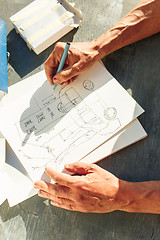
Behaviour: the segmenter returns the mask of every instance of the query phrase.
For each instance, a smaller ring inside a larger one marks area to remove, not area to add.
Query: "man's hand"
[[[63,173],[59,173],[49,167],[46,168],[45,173],[57,183],[55,184],[48,183],[40,180],[40,181],[35,182],[34,187],[40,189],[38,193],[39,196],[50,199],[52,204],[55,206],[70,210],[83,212],[87,212],[104,213],[120,209],[126,204],[126,200],[120,199],[118,195],[120,182],[125,182],[120,180],[116,177],[107,171],[101,168],[94,164],[88,164],[81,162],[78,162],[65,166],[65,169],[75,174],[81,174],[81,176],[71,176],[67,174]]]
[[[66,43],[60,42],[56,44],[54,49],[44,64],[46,74],[47,78],[51,85],[56,84],[61,84],[65,83],[68,84],[74,80],[78,74],[82,73],[84,71],[92,65],[98,58],[97,59],[98,52],[95,45],[93,40],[93,42],[72,43],[70,43],[70,47],[67,56],[64,66],[63,70],[56,74],[57,69],[59,65],[60,60],[65,47]]]

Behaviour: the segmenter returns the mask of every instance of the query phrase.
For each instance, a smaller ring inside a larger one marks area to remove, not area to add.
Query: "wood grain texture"
[[[112,74],[122,85],[126,89],[131,88],[134,97],[146,111],[139,119],[149,135],[146,139],[127,148],[100,162],[100,166],[110,171],[122,179],[132,181],[160,180],[160,150],[159,146],[160,126],[160,69],[159,65],[160,59],[160,33],[153,36],[128,46],[113,53],[103,59],[104,64]],[[135,214],[117,211],[109,214],[86,214],[68,211],[56,208],[51,206],[48,201],[36,196],[10,209],[6,201],[0,208],[0,240],[60,240],[64,239],[69,240],[100,240],[104,239],[125,240],[158,240],[160,235],[160,216],[151,214]],[[76,3],[76,7],[81,9],[84,16],[84,20],[78,31],[73,31],[61,39],[63,41],[89,41],[99,36],[113,25],[140,1],[134,0],[98,0],[71,0]],[[10,85],[26,77],[43,69],[43,63],[53,49],[54,45],[38,56],[29,51],[25,43],[16,33],[8,19],[13,14],[31,2],[31,0],[0,0],[0,17],[7,22],[8,40],[8,49],[11,54],[10,62],[8,66],[9,80]]]

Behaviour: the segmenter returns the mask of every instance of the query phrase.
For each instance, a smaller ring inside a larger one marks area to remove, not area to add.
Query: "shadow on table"
[[[9,62],[10,64],[20,77],[22,78],[39,66],[44,63],[44,62],[48,57],[52,51],[54,47],[54,44],[49,47],[41,53],[37,55],[32,51],[28,49],[26,42],[21,38],[19,34],[16,33],[15,29],[12,29],[9,33],[7,37],[7,42],[8,44],[7,49],[9,53],[10,51],[10,58]],[[59,41],[63,41],[67,42],[67,41],[71,42],[73,39],[75,32],[76,34],[77,29],[73,29],[73,30],[60,39]]]

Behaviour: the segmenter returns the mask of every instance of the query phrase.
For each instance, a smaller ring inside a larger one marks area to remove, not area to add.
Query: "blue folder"
[[[1,90],[8,93],[8,84],[7,67],[7,51],[6,34],[6,23],[0,19],[0,90]]]

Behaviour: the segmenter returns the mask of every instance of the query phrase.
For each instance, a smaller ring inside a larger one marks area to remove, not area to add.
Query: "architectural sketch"
[[[68,156],[69,153],[73,151],[82,144],[86,143],[96,136],[103,136],[107,138],[108,135],[112,134],[120,128],[121,124],[115,107],[107,106],[99,96],[95,94],[91,104],[89,106],[82,98],[75,88],[71,87],[62,86],[57,95],[52,94],[42,99],[37,102],[36,95],[32,100],[32,106],[28,109],[28,113],[25,112],[25,118],[21,118],[20,122],[16,123],[16,127],[19,133],[20,140],[23,146],[19,149],[19,153],[29,161],[32,161],[32,170],[38,170],[44,167],[47,163],[51,161],[57,166],[64,165],[64,158]],[[83,87],[90,91],[95,87],[92,81],[83,81]],[[37,106],[36,111],[34,106]]]
[[[51,87],[45,77],[45,71],[39,73],[19,84],[16,92],[23,93],[16,97],[15,90],[13,100],[0,111],[1,116],[0,123],[2,133],[20,161],[32,179],[35,180],[40,179],[44,172],[44,168],[48,162],[52,163],[55,170],[62,171],[65,164],[81,160],[87,155],[92,152],[118,132],[132,121],[144,111],[135,101],[111,75],[107,71],[101,63],[97,62],[83,74],[79,75],[76,81],[68,85],[57,86],[56,90],[53,92]]]

